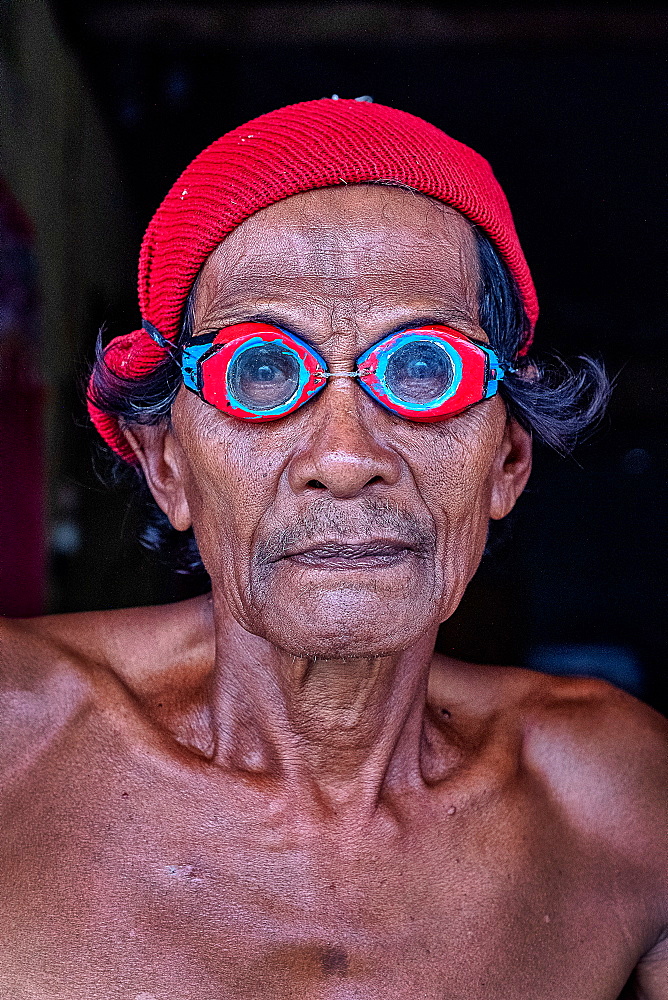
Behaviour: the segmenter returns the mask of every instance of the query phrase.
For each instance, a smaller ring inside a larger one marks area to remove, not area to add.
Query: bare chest
[[[386,818],[356,828],[318,827],[300,820],[298,803],[291,809],[269,796],[236,795],[198,773],[186,780],[182,770],[158,765],[154,758],[116,753],[109,746],[103,755],[67,753],[29,772],[7,801],[0,872],[0,906],[4,956],[0,964],[0,994],[7,1000],[258,1000],[353,1000],[527,998],[534,1000],[615,1000],[634,961],[614,919],[621,891],[606,881],[602,861],[571,841],[555,817],[520,784],[476,801],[454,792],[458,804],[410,802],[402,819]]]

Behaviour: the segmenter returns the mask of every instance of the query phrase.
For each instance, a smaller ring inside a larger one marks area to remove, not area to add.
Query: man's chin
[[[252,631],[292,655],[332,659],[387,656],[405,650],[417,642],[432,625],[436,610],[429,602],[417,600],[417,595],[380,594],[363,587],[345,588],[302,594],[288,605],[285,600],[267,601],[253,618]]]

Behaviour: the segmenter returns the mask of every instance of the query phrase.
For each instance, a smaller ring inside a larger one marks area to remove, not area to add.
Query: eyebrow
[[[428,310],[417,312],[393,324],[383,333],[378,336],[381,339],[403,329],[434,325],[452,326],[464,335],[474,340],[466,330],[457,328],[460,324],[470,328],[471,324],[479,325],[477,318],[467,311],[453,307],[436,307]],[[264,323],[284,329],[288,332],[299,337],[307,343],[312,344],[312,339],[300,324],[286,319],[277,312],[268,309],[255,312],[250,312],[231,310],[231,316],[220,326],[213,324],[205,324],[195,336],[199,336],[240,323]],[[212,316],[215,310],[211,310]]]

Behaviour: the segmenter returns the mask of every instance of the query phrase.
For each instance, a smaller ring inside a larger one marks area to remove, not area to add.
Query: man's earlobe
[[[503,518],[511,511],[527,483],[532,468],[532,441],[530,433],[526,430],[513,418],[509,418],[506,422],[503,438],[499,446],[492,475],[493,479],[490,506],[490,518],[496,520]]]
[[[176,530],[187,530],[192,522],[183,484],[183,457],[180,447],[166,424],[153,426],[136,424],[131,427],[122,427],[123,433],[134,452],[140,465],[149,488],[156,502]]]

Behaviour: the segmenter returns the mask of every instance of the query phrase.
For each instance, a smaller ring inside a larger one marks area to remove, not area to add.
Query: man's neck
[[[216,660],[213,677],[212,722],[216,764],[295,787],[337,814],[354,802],[356,813],[366,805],[372,808],[391,788],[438,780],[452,764],[453,749],[442,729],[426,712],[426,692],[435,636],[426,633],[417,644],[395,655],[332,659],[297,657],[242,629],[232,617],[223,602],[216,600],[213,608],[216,639]]]

